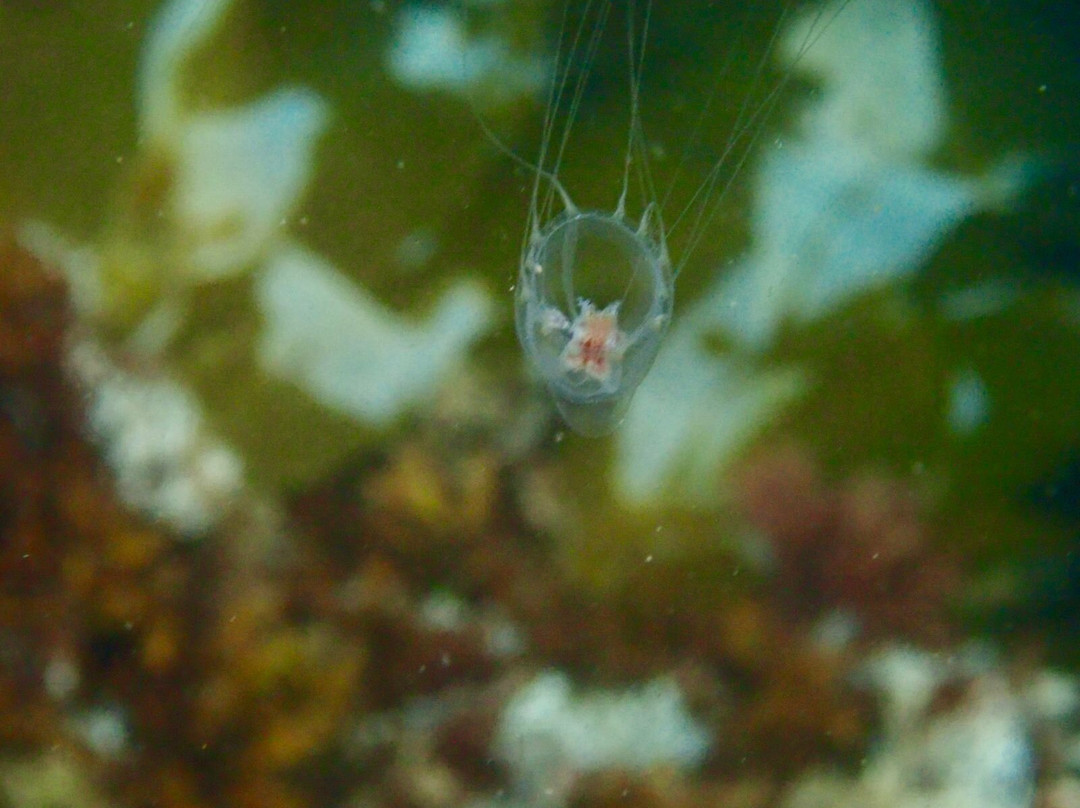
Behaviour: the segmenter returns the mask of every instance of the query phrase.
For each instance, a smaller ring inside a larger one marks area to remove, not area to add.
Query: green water
[[[939,481],[942,539],[991,564],[1001,556],[1053,556],[1075,538],[1077,524],[1032,507],[1028,491],[1056,474],[1080,445],[1080,197],[1076,160],[1080,118],[1077,26],[1070,5],[964,2],[939,8],[952,127],[934,164],[953,171],[980,172],[1001,155],[1019,152],[1046,159],[1047,177],[1008,211],[974,218],[957,230],[913,283],[857,302],[819,323],[786,335],[775,349],[777,359],[803,359],[822,369],[819,383],[775,430],[808,441],[831,469],[842,473],[869,463],[905,475],[916,469]],[[499,325],[475,350],[476,361],[501,385],[522,385],[526,376],[513,335],[511,295],[532,178],[484,137],[471,107],[451,94],[410,92],[390,80],[383,65],[399,3],[327,2],[250,2],[237,17],[230,47],[207,70],[228,94],[254,94],[285,82],[309,85],[329,101],[334,117],[319,146],[317,176],[292,221],[297,236],[391,306],[421,312],[453,278],[478,277],[499,303]],[[139,151],[133,95],[137,61],[153,2],[68,2],[0,4],[0,220],[11,226],[28,217],[47,220],[78,240],[93,241],[109,223]],[[672,204],[688,197],[721,148],[783,11],[763,6],[733,54],[730,41],[744,18],[744,6],[684,2],[657,4],[645,72],[642,111],[662,185],[684,154],[689,156]],[[329,472],[355,449],[381,440],[305,402],[282,406],[290,391],[260,382],[235,385],[236,361],[208,369],[197,350],[175,357],[177,368],[200,389],[217,426],[238,445],[262,480],[301,487]],[[580,205],[613,208],[619,187],[626,120],[626,97],[618,90],[626,55],[613,44],[602,49],[595,67],[598,88],[586,95],[562,175]],[[744,250],[752,156],[723,199],[714,224],[679,279],[676,310],[696,296],[716,270]],[[940,427],[944,381],[955,368],[972,365],[982,373],[993,403],[987,424],[972,441],[950,438]],[[977,322],[945,324],[929,313],[942,294],[988,278],[1003,278],[1021,285],[1023,302]],[[527,160],[537,152],[543,108],[536,98],[481,113],[511,148]],[[571,487],[601,478],[610,447],[569,437],[557,455]],[[249,333],[250,317],[225,289],[205,308],[201,327]],[[536,4],[520,6],[514,29],[537,38],[547,10]],[[401,244],[411,236],[434,246],[429,258],[414,265],[399,260]],[[792,106],[782,102],[760,136],[762,144],[791,127]],[[699,144],[686,151],[704,100],[716,88]],[[277,447],[267,447],[262,437],[269,425],[287,424]],[[241,351],[249,336],[214,342],[216,352]],[[613,543],[638,528],[617,514]],[[806,98],[814,89],[794,82],[789,97]],[[766,67],[766,86],[775,87],[782,77]]]

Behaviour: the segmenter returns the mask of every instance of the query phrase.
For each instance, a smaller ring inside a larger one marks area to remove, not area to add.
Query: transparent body
[[[585,0],[573,25],[569,0],[559,34],[540,147],[535,165],[521,159],[495,139],[498,146],[533,172],[534,179],[515,295],[515,326],[526,360],[547,388],[567,425],[584,436],[601,436],[617,428],[656,357],[673,314],[674,280],[715,216],[717,205],[750,151],[787,77],[768,88],[762,85],[768,53],[761,54],[745,97],[738,102],[734,128],[720,145],[714,165],[691,188],[689,199],[671,222],[672,228],[686,225],[679,265],[670,260],[662,210],[687,159],[680,160],[663,195],[658,193],[650,169],[650,150],[641,121],[640,103],[651,2],[630,0],[620,10],[626,21],[628,123],[621,190],[613,210],[579,210],[559,177],[564,157],[573,145],[573,129],[611,10],[612,0]],[[704,114],[713,99],[710,95],[686,147],[701,147]],[[809,46],[821,20],[816,18],[803,47]],[[640,219],[627,214],[630,206],[640,210]]]
[[[516,328],[523,350],[547,386],[561,415],[574,431],[590,437],[608,433],[618,425],[633,394],[653,363],[672,314],[673,288],[670,263],[662,239],[649,232],[654,216],[648,211],[638,229],[632,229],[621,216],[596,212],[568,211],[552,221],[531,240],[519,277],[516,302]]]

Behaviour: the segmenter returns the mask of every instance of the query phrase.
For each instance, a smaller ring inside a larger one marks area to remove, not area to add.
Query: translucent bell
[[[672,314],[673,286],[671,269],[656,208],[650,205],[636,231],[617,213],[568,211],[549,222],[530,239],[520,273],[515,303],[517,333],[525,354],[544,381],[568,425],[583,436],[601,436],[614,430],[622,419],[634,393],[654,361]]]

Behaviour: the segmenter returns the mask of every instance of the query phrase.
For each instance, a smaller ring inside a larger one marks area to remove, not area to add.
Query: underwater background
[[[671,332],[622,425],[610,438],[584,439],[565,427],[514,337],[513,299],[550,78],[586,8],[541,0],[438,2],[12,0],[0,14],[0,806],[164,806],[1080,806],[1080,15],[1068,4],[855,0],[823,7],[679,0],[650,7],[640,110],[678,274]],[[580,208],[612,211],[619,196],[628,123],[626,5],[616,2],[593,59],[570,67],[589,69],[558,176]],[[715,169],[717,186],[704,204],[696,194]],[[688,222],[701,209],[708,218],[697,241]],[[628,213],[636,222],[649,198],[635,194]]]

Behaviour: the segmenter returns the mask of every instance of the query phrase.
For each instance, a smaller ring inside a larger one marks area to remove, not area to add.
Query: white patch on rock
[[[175,134],[176,169],[171,206],[179,239],[190,245],[186,265],[196,280],[211,280],[247,270],[283,237],[288,217],[313,174],[313,145],[324,128],[328,117],[325,103],[310,90],[284,88],[246,105],[191,117]]]
[[[457,284],[441,296],[434,311],[425,320],[411,320],[391,312],[320,257],[293,243],[271,256],[256,276],[255,296],[265,321],[258,345],[259,360],[267,371],[299,386],[325,406],[373,424],[385,424],[403,410],[431,396],[449,368],[461,360],[467,347],[489,325],[490,300],[482,290],[467,281]]]
[[[681,691],[673,680],[663,678],[624,692],[596,691],[573,693],[570,680],[562,673],[551,671],[540,674],[516,693],[505,706],[493,741],[495,754],[510,766],[522,796],[537,804],[558,804],[579,774],[610,769],[645,771],[658,766],[689,768],[701,763],[710,746],[710,733],[687,712]]]
[[[516,53],[506,41],[493,34],[476,35],[470,33],[459,11],[449,7],[411,4],[402,8],[396,20],[396,34],[387,58],[387,67],[392,77],[403,86],[416,91],[441,90],[463,95],[483,87],[506,99],[526,96],[540,89],[547,76],[547,67],[542,59]]]
[[[212,436],[205,426],[198,403],[184,388],[164,375],[135,374],[119,369],[97,345],[85,339],[73,347],[68,358],[73,373],[87,392],[87,426],[113,472],[117,494],[126,505],[172,527],[184,536],[199,536],[214,526],[227,513],[243,486],[243,464],[233,451]]]

